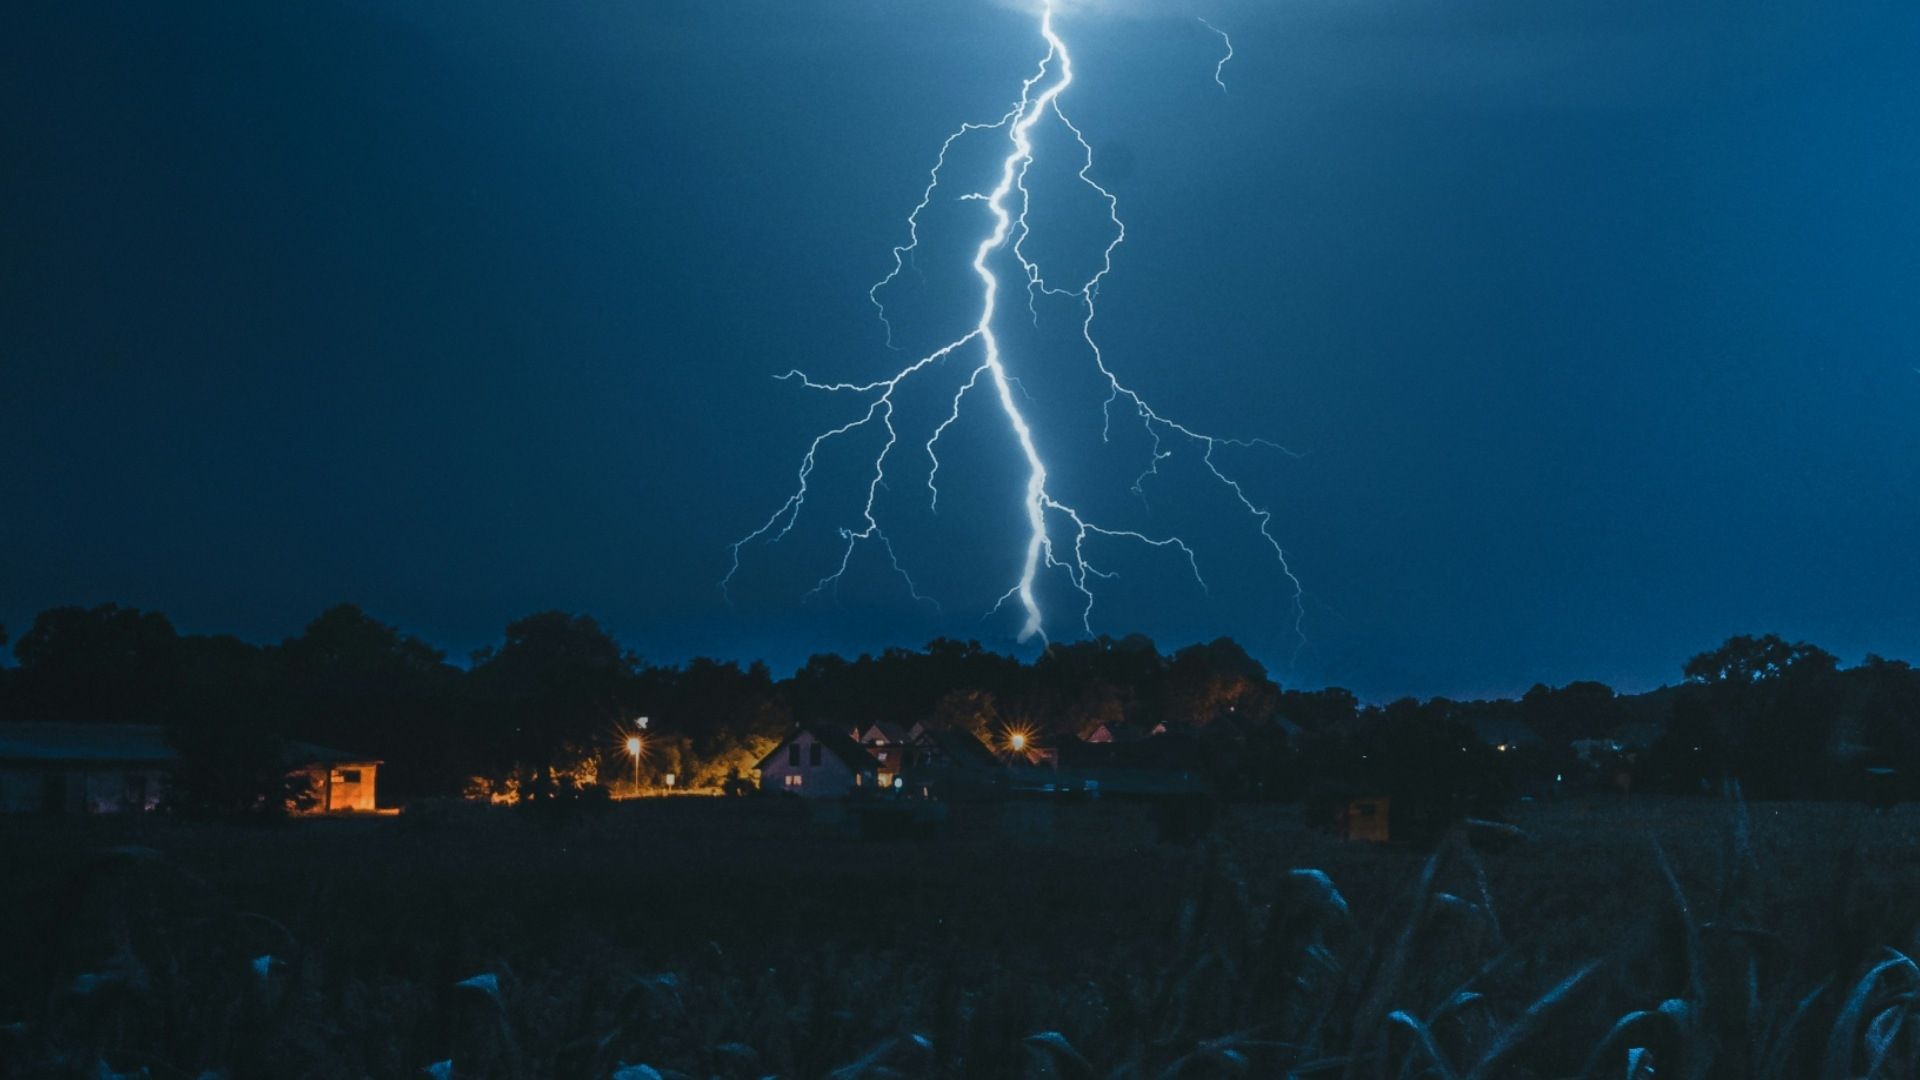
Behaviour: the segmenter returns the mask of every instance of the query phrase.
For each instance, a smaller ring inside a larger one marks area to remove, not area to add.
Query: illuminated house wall
[[[310,764],[299,770],[310,779],[309,793],[317,800],[308,813],[369,812],[376,810],[376,782],[379,761],[349,761],[343,760]]]
[[[846,733],[822,726],[808,726],[795,729],[758,764],[761,790],[771,793],[786,793],[809,798],[829,798],[846,796],[859,790],[875,788],[879,771],[879,763]]]

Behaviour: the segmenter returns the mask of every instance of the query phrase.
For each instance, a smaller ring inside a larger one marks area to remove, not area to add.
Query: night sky
[[[815,650],[864,650],[952,634],[1013,650],[1017,616],[982,616],[1017,573],[1019,468],[991,402],[974,398],[943,459],[943,513],[929,515],[912,453],[884,494],[898,553],[943,612],[915,603],[872,548],[860,553],[837,596],[802,597],[831,564],[865,467],[852,451],[823,459],[815,502],[788,543],[747,549],[730,610],[718,590],[731,543],[781,505],[810,436],[860,409],[773,379],[790,368],[860,382],[897,367],[868,299],[948,130],[1002,113],[1044,51],[1031,15],[981,0],[722,0],[531,4],[372,1],[304,4],[19,3],[0,13],[0,616],[16,637],[40,608],[111,601],[165,611],[183,629],[278,641],[333,603],[350,600],[462,657],[536,609],[590,612],[650,661],[759,656],[785,671]],[[1895,0],[1331,0],[1133,3],[1076,9],[1060,21],[1078,72],[1066,99],[1129,226],[1095,326],[1110,364],[1169,416],[1213,433],[1271,438],[1301,455],[1224,450],[1305,583],[1305,645],[1294,639],[1291,591],[1249,522],[1178,453],[1138,499],[1128,489],[1147,452],[1139,438],[1099,445],[1099,402],[1068,306],[1010,304],[1011,355],[1061,485],[1118,526],[1187,537],[1212,590],[1160,553],[1108,548],[1096,632],[1144,631],[1166,647],[1231,634],[1290,685],[1346,684],[1367,697],[1494,694],[1587,677],[1635,690],[1678,679],[1681,661],[1732,633],[1778,631],[1857,659],[1868,651],[1920,659],[1920,8]],[[945,229],[901,299],[903,343],[924,344],[971,315],[959,227]],[[1082,265],[1099,224],[1067,173],[1035,173],[1036,220],[1062,265]],[[1233,35],[1225,95],[1211,80],[1221,47],[1196,14]],[[1071,639],[1078,619],[1056,587],[1047,626]]]

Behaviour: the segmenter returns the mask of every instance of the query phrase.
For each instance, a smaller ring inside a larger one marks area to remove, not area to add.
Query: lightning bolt
[[[971,330],[881,379],[865,382],[822,382],[794,369],[779,377],[807,389],[866,398],[866,407],[851,419],[814,436],[800,461],[794,490],[767,519],[731,545],[731,566],[719,585],[725,595],[740,569],[743,549],[757,542],[776,543],[794,531],[809,494],[822,447],[869,427],[883,433],[857,522],[838,528],[839,559],[808,595],[837,587],[861,543],[878,543],[915,600],[930,603],[901,564],[877,514],[877,505],[900,435],[894,424],[896,395],[911,378],[964,354],[973,364],[922,447],[931,463],[927,482],[930,509],[938,511],[939,440],[960,417],[965,401],[983,387],[991,392],[1010,429],[1028,474],[1019,499],[1027,526],[1019,576],[988,612],[990,616],[1014,601],[1024,616],[1018,639],[1048,638],[1036,586],[1044,572],[1059,572],[1081,598],[1080,624],[1091,636],[1096,582],[1114,576],[1096,567],[1087,550],[1090,542],[1116,539],[1179,555],[1202,590],[1208,589],[1195,552],[1183,539],[1099,524],[1054,493],[1032,426],[1012,393],[1020,381],[1010,372],[995,329],[1002,281],[989,260],[1008,247],[1024,276],[1029,308],[1037,321],[1039,297],[1064,297],[1078,306],[1082,338],[1109,391],[1103,405],[1102,440],[1110,440],[1115,405],[1130,413],[1152,441],[1147,461],[1131,487],[1144,500],[1146,484],[1179,444],[1198,449],[1200,462],[1248,514],[1292,588],[1293,631],[1304,643],[1302,586],[1271,528],[1273,511],[1255,502],[1214,456],[1222,447],[1286,449],[1264,439],[1229,439],[1203,433],[1161,415],[1111,370],[1094,335],[1098,292],[1127,233],[1114,194],[1092,178],[1094,150],[1059,101],[1074,79],[1071,53],[1055,29],[1051,0],[1043,4],[1039,28],[1048,50],[1010,108],[995,121],[965,123],[945,137],[918,202],[907,217],[907,242],[892,249],[893,266],[868,292],[893,348],[894,335],[882,294],[907,268],[920,245],[920,218],[939,192],[949,152],[962,139],[980,132],[1001,132],[1008,145],[992,189],[958,196],[983,205],[991,224],[975,246],[970,264],[980,288],[977,316]],[[1093,275],[1077,284],[1053,285],[1025,251],[1031,200],[1025,181],[1034,160],[1033,130],[1050,116],[1072,134],[1082,155],[1077,178],[1105,201],[1114,232]]]
[[[1217,63],[1214,73],[1214,80],[1224,94],[1228,91],[1222,75],[1225,64],[1233,58],[1234,52],[1230,37],[1203,17],[1198,17],[1198,21],[1207,29],[1221,38],[1226,48],[1226,52]]]

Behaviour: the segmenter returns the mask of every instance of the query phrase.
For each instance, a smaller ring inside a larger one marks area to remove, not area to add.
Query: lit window
[[[790,774],[785,777],[785,786],[792,788],[796,788],[802,786],[804,778],[800,775],[796,774]]]

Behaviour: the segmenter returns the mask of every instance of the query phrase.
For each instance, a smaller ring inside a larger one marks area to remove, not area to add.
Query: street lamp
[[[633,792],[636,797],[640,791],[640,763],[645,751],[644,739],[649,723],[649,716],[640,716],[635,719],[635,731],[624,741],[625,748],[633,760],[634,771],[633,782]]]

